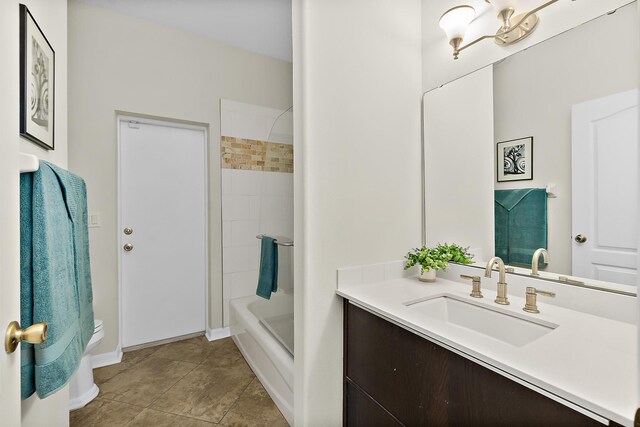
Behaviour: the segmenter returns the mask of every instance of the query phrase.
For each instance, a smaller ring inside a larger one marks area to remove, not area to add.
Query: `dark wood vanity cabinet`
[[[603,426],[596,421],[424,338],[345,301],[344,312],[344,411],[343,424],[351,427],[402,426]]]

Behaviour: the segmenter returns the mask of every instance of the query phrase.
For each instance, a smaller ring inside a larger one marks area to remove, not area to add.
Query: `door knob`
[[[575,237],[575,241],[579,243],[585,243],[587,241],[587,237],[581,234],[579,234]]]
[[[131,235],[133,233],[133,229],[130,227],[125,227],[123,231],[125,235]]]
[[[16,321],[12,321],[7,328],[5,339],[5,349],[7,353],[13,353],[21,341],[25,341],[34,344],[38,344],[42,343],[47,339],[48,331],[48,326],[46,322],[42,322],[34,324],[25,329],[21,329],[19,323]]]
[[[124,248],[125,251],[129,252],[133,250],[133,245],[129,243],[128,243],[126,244],[125,244],[123,248]]]

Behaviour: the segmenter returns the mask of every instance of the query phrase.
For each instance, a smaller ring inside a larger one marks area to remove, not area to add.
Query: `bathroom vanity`
[[[471,286],[441,278],[434,284],[424,285],[415,278],[404,278],[339,288],[338,293],[344,300],[344,425],[354,426],[483,425],[553,426],[632,425],[637,393],[635,387],[635,325],[555,306],[539,301],[540,314],[530,314],[522,311],[525,301],[518,286],[513,286],[509,306],[499,306],[493,302],[497,292],[486,288],[482,299],[469,298]]]

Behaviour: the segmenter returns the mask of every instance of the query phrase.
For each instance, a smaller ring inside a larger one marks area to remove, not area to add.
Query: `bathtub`
[[[293,426],[293,374],[294,370],[293,347],[293,295],[281,292],[272,295],[271,300],[266,300],[257,296],[252,296],[231,300],[229,306],[229,319],[231,336],[246,360],[289,424]]]

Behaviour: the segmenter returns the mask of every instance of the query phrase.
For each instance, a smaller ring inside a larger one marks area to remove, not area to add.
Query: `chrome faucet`
[[[497,296],[495,300],[496,304],[506,305],[510,304],[508,300],[507,294],[506,271],[505,266],[503,260],[499,257],[492,257],[488,262],[486,266],[485,273],[485,277],[491,278],[493,267],[496,263],[498,264],[499,274],[499,279],[497,285]]]
[[[538,276],[540,275],[538,271],[539,257],[542,253],[544,263],[548,264],[550,259],[550,257],[548,251],[544,248],[538,248],[534,253],[532,259],[532,266],[530,275],[533,276]]]

